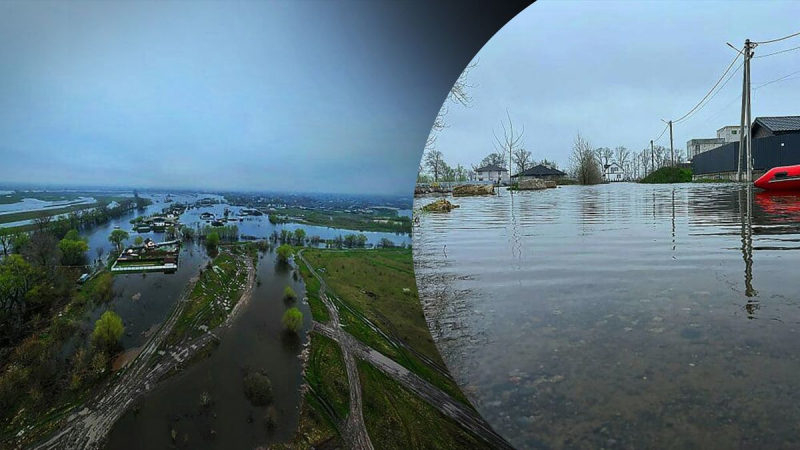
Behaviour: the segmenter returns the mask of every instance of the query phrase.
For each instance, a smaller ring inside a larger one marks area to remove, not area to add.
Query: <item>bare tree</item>
[[[435,147],[438,132],[439,132],[448,126],[444,119],[448,113],[450,104],[457,104],[469,108],[472,104],[472,98],[469,91],[476,86],[470,84],[468,81],[470,71],[478,66],[479,61],[477,60],[470,63],[459,76],[441,107],[435,119],[424,149],[429,150]]]
[[[598,148],[594,151],[598,162],[600,164],[601,168],[605,168],[610,162],[613,156],[613,152],[610,148],[606,147]]]
[[[615,159],[617,163],[625,172],[626,176],[630,176],[630,169],[629,165],[630,153],[625,146],[617,146],[615,149]]]
[[[531,152],[524,149],[525,148],[520,147],[512,153],[512,160],[516,167],[517,173],[521,173],[533,166],[533,161]]]
[[[573,152],[571,156],[573,175],[579,183],[585,185],[598,184],[602,182],[602,174],[596,152],[592,150],[591,144],[578,133],[573,143]]]
[[[442,152],[435,149],[429,149],[424,157],[424,165],[433,176],[435,182],[439,182],[439,177],[443,174],[443,170],[445,165]]]
[[[524,137],[524,127],[519,131],[514,129],[514,125],[509,113],[506,109],[506,121],[501,121],[502,137],[498,136],[493,129],[494,142],[495,150],[505,158],[507,154],[507,160],[509,163],[508,167],[511,168],[512,155],[517,151],[523,147]]]

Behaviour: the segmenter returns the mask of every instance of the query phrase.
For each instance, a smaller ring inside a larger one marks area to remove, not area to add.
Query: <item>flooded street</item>
[[[419,214],[422,225],[414,229],[414,257],[421,298],[437,344],[455,377],[476,402],[480,413],[517,448],[797,448],[800,444],[800,364],[797,340],[800,335],[800,282],[796,280],[800,259],[800,196],[780,196],[752,193],[737,184],[642,185],[622,183],[587,187],[571,186],[495,196],[449,199],[461,207],[447,214]],[[416,199],[416,209],[433,198]]]

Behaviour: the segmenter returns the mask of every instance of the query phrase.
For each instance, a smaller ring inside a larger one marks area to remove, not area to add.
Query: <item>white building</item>
[[[697,155],[706,151],[716,148],[725,144],[724,138],[707,138],[705,139],[694,139],[687,141],[687,154],[690,159],[694,158]]]
[[[717,130],[717,139],[724,139],[725,144],[732,142],[739,142],[740,138],[739,134],[740,130],[740,126],[726,126]]]
[[[603,175],[605,180],[610,182],[623,181],[625,178],[625,173],[623,169],[616,162],[612,162],[612,163],[604,165],[604,171]]]
[[[499,166],[490,164],[490,165],[476,169],[476,181],[490,181],[496,184],[508,184],[510,179],[508,170]]]

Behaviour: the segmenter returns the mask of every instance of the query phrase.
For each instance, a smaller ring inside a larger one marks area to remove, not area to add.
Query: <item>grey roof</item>
[[[492,164],[491,164],[484,167],[476,169],[475,172],[499,171],[506,171],[508,170],[500,166]]]
[[[755,119],[754,124],[755,126],[757,124],[773,132],[800,131],[800,116],[783,116],[781,117],[759,117]]]
[[[540,164],[515,175],[512,177],[527,176],[563,176],[567,174],[559,170],[550,168],[546,166]]]

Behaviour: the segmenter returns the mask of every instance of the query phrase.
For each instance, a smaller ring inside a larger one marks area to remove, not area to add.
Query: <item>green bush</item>
[[[265,372],[252,372],[244,377],[244,393],[248,400],[255,406],[265,406],[272,402],[272,396],[271,383]]]
[[[639,182],[650,184],[684,183],[692,181],[692,173],[691,169],[685,169],[674,167],[662,167],[644,178]]]
[[[303,317],[302,313],[299,309],[295,308],[289,308],[284,314],[282,318],[282,323],[285,329],[292,332],[297,333],[301,329],[302,325]]]
[[[111,349],[117,346],[124,332],[124,328],[121,317],[109,310],[103,313],[99,320],[96,321],[94,330],[92,334],[92,340],[98,347],[106,349]]]
[[[283,244],[277,248],[276,252],[278,256],[279,261],[283,263],[287,263],[293,252],[293,250],[291,246],[287,244]]]
[[[284,299],[287,300],[292,300],[297,298],[297,294],[295,292],[290,286],[286,286],[284,292]]]

